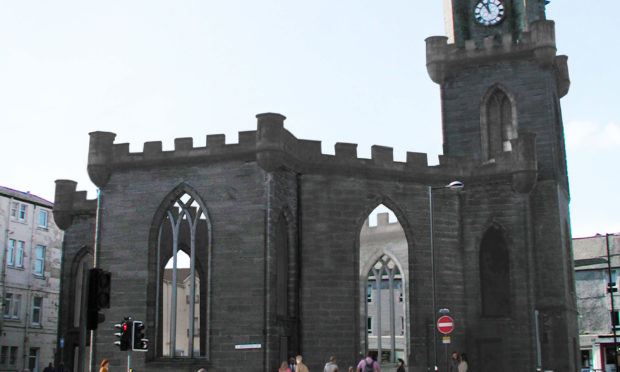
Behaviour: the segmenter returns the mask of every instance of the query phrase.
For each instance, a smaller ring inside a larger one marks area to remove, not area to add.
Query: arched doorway
[[[394,213],[384,205],[380,205],[370,215],[362,227],[360,234],[360,283],[364,294],[361,298],[361,304],[360,308],[365,325],[362,350],[374,352],[377,360],[384,365],[395,363],[398,358],[407,359],[409,344],[409,321],[408,316],[409,300],[407,295],[408,261],[408,246],[404,231]]]

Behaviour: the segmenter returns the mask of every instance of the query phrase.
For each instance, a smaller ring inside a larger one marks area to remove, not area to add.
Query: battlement
[[[73,216],[78,215],[96,215],[97,201],[96,199],[87,200],[87,191],[76,191],[77,183],[71,180],[56,180],[55,199],[53,213],[55,222],[60,229],[65,230],[71,227]]]
[[[267,171],[290,169],[300,173],[319,173],[380,178],[393,177],[400,179],[421,180],[425,182],[443,182],[447,179],[464,179],[478,175],[493,176],[503,175],[507,177],[521,173],[530,175],[536,173],[536,155],[533,135],[524,135],[513,141],[513,151],[503,153],[496,157],[493,162],[481,165],[469,158],[441,155],[439,165],[429,167],[426,153],[407,152],[406,162],[393,161],[393,147],[372,146],[370,159],[357,157],[357,144],[347,143],[336,143],[334,155],[322,154],[320,141],[298,139],[284,127],[285,116],[275,113],[257,114],[258,123],[256,131],[239,132],[239,143],[226,144],[224,134],[208,135],[205,147],[194,147],[191,138],[175,138],[175,150],[162,152],[162,142],[145,142],[143,153],[129,153],[129,143],[117,144],[113,142],[116,134],[107,132],[91,132],[88,171],[92,181],[99,187],[104,187],[111,173],[117,169],[144,168],[159,166],[214,162],[233,160],[255,161]]]
[[[569,79],[566,56],[556,56],[555,23],[549,20],[539,20],[531,23],[529,31],[523,33],[519,39],[515,40],[512,33],[504,34],[501,38],[487,37],[479,48],[474,40],[466,40],[464,49],[454,44],[449,44],[446,36],[433,36],[426,39],[427,70],[432,80],[438,84],[442,84],[445,80],[456,72],[468,67],[484,63],[528,58],[535,59],[542,68],[553,68],[559,85],[558,89],[561,97],[568,92]]]

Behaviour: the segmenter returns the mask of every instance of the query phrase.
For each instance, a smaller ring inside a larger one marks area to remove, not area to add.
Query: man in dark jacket
[[[459,363],[458,354],[455,350],[452,354],[452,356],[449,362],[448,372],[458,372],[458,365]]]
[[[49,367],[47,367],[42,371],[45,372],[55,372],[55,370],[53,366],[53,363],[50,362],[48,366]]]

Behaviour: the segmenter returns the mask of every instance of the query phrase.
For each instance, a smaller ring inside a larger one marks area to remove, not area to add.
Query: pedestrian
[[[376,359],[375,355],[372,351],[368,351],[366,358],[364,358],[358,363],[357,367],[356,372],[381,372],[380,366],[379,365],[375,359]]]
[[[48,366],[42,371],[45,372],[55,372],[55,370],[53,366],[53,364],[51,361]]]
[[[63,361],[61,361],[57,369],[56,368],[56,372],[69,372],[68,368],[66,367],[65,366]]]
[[[353,366],[349,366],[348,371],[349,372],[355,372],[355,370]]]
[[[338,367],[336,363],[336,357],[334,356],[330,356],[329,361],[325,364],[324,371],[325,372],[333,372],[337,371]]]
[[[290,368],[292,372],[295,372],[296,368],[296,363],[295,358],[291,357],[290,356],[288,363],[289,361],[289,363],[288,367]]]
[[[459,363],[458,354],[456,351],[453,351],[450,361],[449,360],[448,372],[458,372],[458,367]]]
[[[468,367],[467,356],[465,353],[462,353],[460,362],[458,366],[458,372],[466,372],[468,371]]]
[[[107,359],[103,359],[102,363],[101,361],[100,372],[109,372],[108,369],[109,364],[109,360]]]
[[[309,372],[309,370],[307,366],[303,363],[302,362],[303,358],[301,355],[297,355],[296,358],[296,372]]]
[[[286,361],[283,361],[279,369],[278,368],[278,372],[292,372],[288,365]]]
[[[405,364],[403,359],[399,358],[398,357],[397,364],[398,368],[397,368],[396,372],[405,372],[404,364]]]

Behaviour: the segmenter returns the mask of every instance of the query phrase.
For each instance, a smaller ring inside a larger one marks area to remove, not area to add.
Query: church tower
[[[514,240],[524,241],[529,251],[523,252],[510,251],[510,244],[506,244],[511,261],[530,254],[531,260],[524,277],[531,281],[532,290],[526,297],[510,300],[528,302],[530,347],[523,359],[545,369],[560,371],[577,371],[579,350],[569,211],[569,192],[560,98],[567,94],[570,83],[566,56],[556,55],[554,22],[545,18],[546,0],[446,0],[447,37],[439,36],[427,38],[427,66],[430,78],[440,86],[442,106],[443,151],[445,155],[473,158],[480,168],[495,166],[509,154],[515,156],[517,140],[530,136],[535,136],[535,145],[531,148],[537,164],[536,184],[523,198],[521,210],[525,219],[523,231],[505,231]],[[510,348],[510,331],[498,335],[497,324],[474,299],[468,306],[468,345],[478,345],[472,353],[504,354],[525,351]],[[476,263],[484,260],[481,246],[487,244],[492,252],[494,242],[511,240],[505,237],[488,238],[483,229],[467,226],[469,217],[464,215],[464,231],[481,231],[473,238],[478,246],[465,259]],[[515,322],[514,313],[502,323],[511,328],[524,326],[522,322]],[[492,209],[487,206],[471,213],[500,214],[498,206]],[[516,271],[512,262],[505,265],[514,286]],[[478,297],[485,287],[484,276],[480,275],[480,291],[470,293],[469,297]],[[485,348],[485,340],[497,340],[486,344],[496,346]],[[502,218],[490,217],[489,221],[497,221]],[[488,192],[505,192],[490,188]],[[494,358],[480,354],[480,358]],[[514,207],[506,205],[504,211]]]

